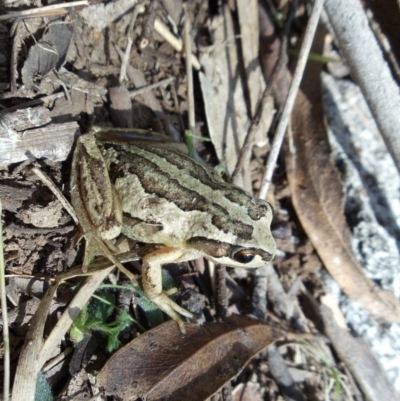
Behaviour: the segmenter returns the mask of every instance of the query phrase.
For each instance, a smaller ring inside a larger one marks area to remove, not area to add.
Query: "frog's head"
[[[218,234],[214,231],[213,236],[208,238],[199,236],[190,238],[187,242],[187,245],[201,252],[204,257],[213,261],[219,264],[223,264],[230,267],[243,268],[255,268],[260,267],[267,262],[272,260],[276,251],[276,243],[271,233],[270,226],[273,215],[273,207],[264,201],[257,199],[251,211],[240,221],[236,220],[236,226],[231,222],[231,230],[221,230]]]

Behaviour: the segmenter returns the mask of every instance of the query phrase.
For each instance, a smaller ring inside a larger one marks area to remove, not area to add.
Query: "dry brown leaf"
[[[186,335],[182,335],[176,322],[169,321],[145,333],[125,346],[112,356],[97,376],[98,386],[104,387],[106,394],[116,395],[127,401],[142,397],[148,401],[162,400],[177,401],[185,400],[202,401],[210,397],[229,380],[238,374],[250,359],[277,340],[286,335],[282,330],[263,324],[256,320],[245,317],[233,316],[222,323],[213,323],[202,325],[186,324]]]
[[[391,322],[400,322],[400,306],[393,293],[381,289],[367,278],[362,268],[353,255],[350,244],[350,233],[343,212],[343,190],[340,178],[331,156],[324,119],[320,81],[321,63],[309,62],[296,101],[292,117],[293,142],[286,152],[286,164],[293,203],[303,227],[317,251],[326,268],[347,295],[356,300],[367,310],[376,317]],[[321,42],[314,46],[313,52],[321,53],[324,34],[321,32],[316,35],[316,40]]]

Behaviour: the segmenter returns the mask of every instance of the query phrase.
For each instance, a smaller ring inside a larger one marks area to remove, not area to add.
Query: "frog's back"
[[[253,246],[265,247],[263,237],[270,236],[269,226],[272,216],[272,210],[267,202],[256,199],[240,188],[225,182],[214,170],[203,164],[198,163],[182,153],[159,147],[127,145],[121,146],[116,143],[104,145],[111,176],[121,200],[124,213],[124,231],[129,231],[129,236],[143,242],[163,243],[172,246],[181,244],[194,238],[211,238],[217,241]]]

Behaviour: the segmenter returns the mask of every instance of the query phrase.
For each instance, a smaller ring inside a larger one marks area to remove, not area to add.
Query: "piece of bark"
[[[66,23],[62,24],[54,24],[50,26],[40,41],[30,48],[28,57],[25,62],[21,72],[22,80],[28,90],[33,87],[35,79],[44,77],[47,73],[53,69],[59,69],[65,61],[66,56],[72,37],[73,32],[71,27]]]
[[[0,184],[0,197],[2,204],[3,209],[7,210],[14,213],[21,207],[23,202],[31,197],[35,189],[33,188],[20,187],[5,185]]]
[[[15,141],[11,142],[0,142],[0,164],[6,165],[26,160],[32,158],[46,158],[53,161],[64,161],[69,155],[75,139],[79,132],[79,125],[75,122],[60,124],[50,124],[46,126],[25,131],[23,135],[17,137]]]
[[[0,112],[0,136],[1,140],[11,139],[12,137],[11,130],[19,131],[23,131],[30,128],[37,127],[47,124],[51,121],[50,111],[46,107],[40,106],[39,107],[22,109],[18,110],[14,112],[1,115]]]

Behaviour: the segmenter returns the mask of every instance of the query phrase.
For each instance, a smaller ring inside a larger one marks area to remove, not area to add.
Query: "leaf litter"
[[[143,92],[132,100],[132,125],[142,128],[164,129],[172,134],[182,131],[188,110],[187,77],[181,57],[158,29],[146,34],[150,41],[145,50],[140,49],[141,30],[150,15],[138,15],[133,30],[134,41],[127,68],[128,81],[118,82],[119,69],[126,45],[127,32],[136,3],[119,0],[72,11],[59,26],[69,31],[62,39],[71,41],[70,46],[54,45],[58,24],[48,25],[46,19],[32,18],[16,25],[7,49],[0,44],[0,52],[10,64],[11,76],[2,75],[2,82],[9,82],[14,91],[3,90],[0,101],[5,109],[0,118],[12,118],[25,126],[8,125],[0,134],[8,137],[0,143],[5,154],[2,165],[27,159],[27,164],[2,166],[0,194],[9,206],[2,217],[6,223],[4,248],[8,274],[30,274],[32,283],[58,276],[62,271],[79,263],[79,253],[67,252],[72,235],[62,228],[73,224],[68,214],[57,207],[49,218],[61,226],[55,229],[41,216],[53,212],[50,206],[55,196],[31,173],[29,159],[42,157],[41,166],[68,197],[69,160],[61,165],[54,162],[66,159],[79,129],[93,122],[100,125],[114,120],[106,96],[108,89],[123,84],[128,90],[142,88],[170,77],[176,79],[167,86]],[[123,399],[147,394],[147,399],[166,399],[184,389],[191,399],[220,398],[222,393],[217,390],[232,378],[237,393],[243,384],[258,383],[252,389],[255,398],[277,399],[284,393],[283,378],[274,373],[273,363],[282,364],[281,354],[287,365],[287,372],[298,390],[296,399],[351,399],[359,396],[353,378],[368,396],[374,398],[362,384],[364,375],[351,361],[351,349],[341,353],[339,344],[332,341],[342,365],[325,342],[312,341],[313,352],[300,342],[286,341],[264,351],[271,341],[261,335],[239,359],[229,351],[233,338],[241,337],[236,344],[245,348],[241,323],[235,322],[230,332],[220,328],[233,323],[208,323],[204,326],[188,325],[187,339],[181,337],[173,321],[143,333],[134,326],[121,331],[119,338],[126,345],[111,358],[97,348],[87,360],[83,357],[78,379],[45,371],[57,397],[98,393],[98,385],[111,395],[117,380],[128,380],[118,391],[130,389]],[[193,2],[186,7],[191,23],[192,52],[199,57],[203,70],[195,83],[196,133],[211,137],[214,148],[203,142],[195,142],[198,153],[211,164],[222,162],[229,173],[236,158],[263,88],[258,62],[251,57],[258,57],[258,36],[248,31],[248,20],[257,16],[257,1],[248,8],[239,3],[236,12],[226,4],[214,17],[204,2]],[[326,258],[314,240],[315,231],[306,227],[304,210],[295,215],[296,191],[289,192],[284,165],[280,160],[269,197],[276,210],[274,228],[279,250],[274,262],[275,271],[262,271],[263,278],[231,269],[229,280],[235,299],[229,310],[244,314],[252,309],[246,297],[252,297],[252,286],[258,287],[258,318],[268,324],[255,324],[255,331],[271,333],[271,322],[279,320],[282,325],[316,333],[321,330],[318,297],[330,289],[323,281],[322,264],[328,267],[336,255],[332,246]],[[68,281],[72,287],[60,286],[52,304],[58,282],[48,289],[41,302],[30,302],[30,311],[26,318],[37,309],[25,341],[32,341],[31,350],[23,348],[24,332],[20,330],[26,319],[15,319],[11,326],[13,333],[12,364],[19,363],[39,371],[47,360],[72,347],[67,331],[103,278],[95,275],[86,294],[75,297],[66,312],[64,307],[72,299],[77,281]],[[138,378],[136,391],[130,372],[106,375],[118,358],[136,366],[150,367],[150,355],[157,367],[175,341],[176,346],[190,350],[183,366],[166,365],[162,378],[145,373],[145,382]],[[216,313],[208,275],[180,266],[169,269],[177,284],[188,293],[202,293],[203,319],[209,322]],[[250,191],[258,189],[269,144],[262,136],[257,136],[252,159],[244,163],[243,184]],[[145,10],[156,9],[157,28],[164,25],[172,33],[177,27],[183,38],[181,2],[160,1],[157,7],[148,8],[150,2],[144,2]],[[11,277],[8,282],[9,314],[23,315],[28,290],[16,290]],[[149,322],[131,294],[126,309],[148,329]],[[342,214],[340,190],[329,199],[335,220]],[[331,183],[321,165],[318,179],[323,193]],[[231,27],[217,43],[214,30],[218,22]],[[195,363],[192,386],[186,386],[185,379],[190,363]],[[314,153],[306,149],[300,158],[312,164]],[[155,332],[164,341],[160,347],[148,341]],[[52,120],[31,119],[31,111],[40,117],[43,110]],[[37,62],[48,53],[55,59],[38,66]],[[271,123],[263,120],[258,131],[265,134]],[[10,142],[17,148],[15,159],[9,159]],[[358,299],[381,294],[375,286],[372,294],[361,294]],[[64,313],[57,326],[54,317],[57,310]],[[48,49],[39,56],[25,56],[43,50],[43,41]],[[22,376],[17,383],[26,386],[29,376]],[[330,317],[325,323],[326,335],[330,336]],[[2,22],[2,29],[8,32],[13,24]],[[390,308],[379,315],[390,320]],[[67,355],[59,364],[67,366],[71,361]],[[165,11],[174,8],[175,22]],[[215,350],[227,351],[227,361]],[[97,384],[90,374],[100,372]],[[343,231],[348,230],[346,221],[341,217]],[[64,57],[66,61],[61,69],[57,62]],[[140,353],[131,351],[132,344],[140,348]],[[213,96],[220,88],[222,99]],[[386,279],[385,289],[394,289]],[[36,63],[27,68],[28,58]],[[242,60],[239,46],[245,46]],[[388,392],[392,384],[383,381]],[[59,384],[69,382],[65,391]],[[101,276],[107,276],[110,269],[102,271]],[[45,334],[43,325],[49,313]],[[57,344],[66,337],[60,350]],[[321,108],[315,118],[323,117]],[[246,73],[240,74],[242,62]],[[206,383],[213,383],[204,393]],[[243,35],[242,42],[237,37],[241,31]]]

